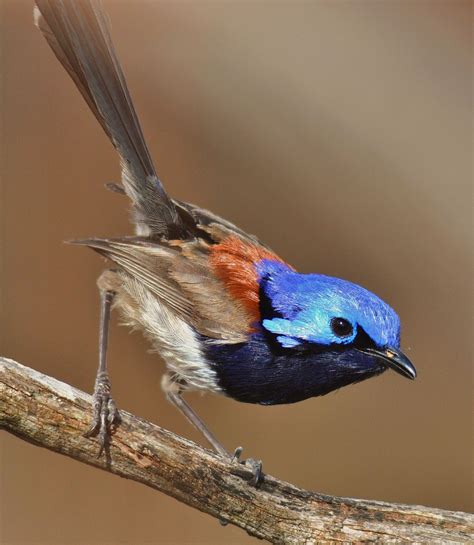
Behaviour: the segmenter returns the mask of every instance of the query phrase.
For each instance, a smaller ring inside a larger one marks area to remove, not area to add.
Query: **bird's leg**
[[[89,437],[98,435],[100,447],[98,457],[102,454],[103,450],[107,446],[113,426],[119,419],[119,413],[110,394],[111,388],[107,367],[106,357],[107,353],[109,324],[111,307],[115,293],[112,291],[100,289],[100,299],[101,303],[100,308],[99,345],[99,363],[95,383],[93,398],[93,418],[91,426],[84,435]]]
[[[231,458],[231,456],[228,452],[209,429],[188,403],[184,400],[180,394],[169,390],[166,394],[168,399],[175,407],[179,409],[186,418],[192,423],[194,427],[200,431],[216,452],[225,457]]]
[[[162,384],[168,400],[192,423],[194,427],[200,431],[217,453],[228,459],[230,458],[232,462],[240,462],[240,455],[244,449],[241,447],[236,448],[232,456],[230,454],[209,429],[203,421],[181,395],[179,385],[175,382],[170,380],[169,376],[165,376]],[[253,477],[250,484],[257,487],[263,479],[262,464],[261,460],[246,459],[243,463],[248,466],[253,471]]]

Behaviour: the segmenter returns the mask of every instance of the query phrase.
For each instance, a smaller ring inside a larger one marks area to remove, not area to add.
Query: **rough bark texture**
[[[423,507],[332,497],[302,490],[267,475],[260,489],[251,488],[245,480],[251,477],[250,470],[239,464],[232,464],[193,443],[128,413],[121,412],[122,421],[105,456],[97,459],[98,441],[82,436],[91,419],[91,396],[70,386],[10,360],[0,358],[0,428],[29,442],[121,476],[135,480],[165,493],[197,509],[242,528],[250,534],[277,544],[306,544],[326,542],[393,542],[454,543],[474,541],[474,515]]]

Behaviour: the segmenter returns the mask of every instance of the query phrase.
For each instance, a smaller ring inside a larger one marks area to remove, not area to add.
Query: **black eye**
[[[346,337],[352,335],[353,331],[353,327],[349,321],[343,318],[333,318],[331,321],[331,328],[334,334],[339,337]]]

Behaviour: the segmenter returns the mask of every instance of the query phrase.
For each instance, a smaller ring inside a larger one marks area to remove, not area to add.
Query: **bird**
[[[395,310],[371,291],[349,281],[320,274],[300,273],[255,236],[245,232],[232,223],[199,206],[171,198],[159,177],[148,148],[112,41],[108,18],[99,0],[36,0],[34,11],[35,22],[57,58],[70,76],[119,155],[122,171],[121,184],[109,184],[109,189],[129,196],[135,233],[128,236],[109,238],[94,237],[73,242],[90,248],[107,259],[110,265],[97,280],[100,295],[99,360],[94,389],[92,423],[84,435],[98,438],[100,453],[109,446],[115,426],[120,425],[120,414],[112,397],[107,362],[108,334],[111,308],[118,309],[125,323],[142,331],[167,365],[161,385],[167,398],[203,435],[218,454],[240,462],[241,446],[229,453],[183,397],[184,392],[198,391],[224,395],[240,402],[264,405],[288,404],[323,395],[378,375],[390,368],[408,379],[415,379],[417,370],[400,348],[400,320]],[[258,486],[264,478],[261,460],[248,459],[253,485]]]

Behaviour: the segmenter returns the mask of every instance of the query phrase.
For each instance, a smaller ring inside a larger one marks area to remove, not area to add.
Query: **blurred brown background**
[[[290,406],[268,407],[250,406],[211,396],[187,396],[229,450],[242,443],[248,456],[262,457],[267,472],[306,488],[331,494],[424,504],[451,509],[472,510],[471,298],[471,2],[446,1],[350,2],[154,2],[106,0],[114,38],[158,171],[173,196],[206,206],[259,236],[302,271],[315,271],[347,278],[373,290],[395,306],[403,321],[403,345],[419,370],[419,379],[412,383],[392,373],[325,397]],[[124,198],[103,190],[103,183],[120,178],[116,155],[92,115],[33,24],[31,0],[2,1],[3,148],[1,353],[91,392],[97,360],[98,296],[94,281],[105,264],[91,251],[62,244],[67,238],[131,233]],[[148,488],[101,472],[1,434],[1,544],[210,543],[244,544],[255,542],[238,529],[221,527],[216,521]],[[200,442],[200,437],[164,399],[159,386],[163,365],[139,334],[112,327],[110,357],[114,395],[120,407]]]

